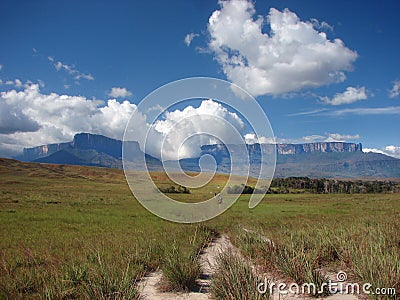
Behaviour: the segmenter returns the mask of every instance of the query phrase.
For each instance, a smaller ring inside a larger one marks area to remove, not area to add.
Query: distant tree
[[[164,188],[162,187],[159,188],[159,191],[163,193],[167,193],[184,194],[190,194],[191,192],[189,188],[185,187],[180,185],[177,187],[173,185],[171,185],[169,186]]]

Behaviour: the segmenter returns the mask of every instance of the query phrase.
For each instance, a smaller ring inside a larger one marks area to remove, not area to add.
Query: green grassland
[[[248,209],[249,195],[242,195],[232,208],[215,219],[199,224],[177,224],[163,220],[146,211],[132,195],[121,170],[90,167],[36,164],[0,159],[0,298],[67,298],[139,298],[135,282],[147,272],[168,266],[166,262],[171,262],[171,252],[180,257],[182,268],[195,263],[194,259],[205,245],[218,234],[227,234],[235,245],[247,256],[271,272],[278,272],[287,278],[300,282],[311,279],[315,270],[323,268],[333,271],[344,268],[358,282],[369,282],[378,287],[400,287],[400,194],[301,194],[267,195],[256,209]],[[178,200],[195,202],[207,199],[227,181],[225,176],[219,175],[205,187],[187,194],[176,194]],[[170,184],[164,173],[153,173],[152,177],[159,186],[166,186]],[[266,236],[274,241],[276,247],[271,249],[259,241],[258,235]],[[257,234],[246,233],[243,228],[254,230]],[[195,274],[196,268],[189,267],[189,271]]]

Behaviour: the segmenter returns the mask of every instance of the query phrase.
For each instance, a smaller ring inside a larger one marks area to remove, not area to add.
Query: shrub
[[[177,187],[173,185],[171,185],[169,186],[164,188],[160,187],[159,190],[160,192],[165,193],[186,194],[190,194],[191,193],[189,188],[185,187],[180,185]]]

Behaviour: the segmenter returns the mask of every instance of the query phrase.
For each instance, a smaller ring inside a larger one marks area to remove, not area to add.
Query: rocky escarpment
[[[116,158],[122,158],[122,141],[114,139],[100,135],[85,133],[75,134],[73,141],[71,142],[73,149],[88,150],[95,150],[98,152],[104,153]]]
[[[113,157],[118,158],[122,157],[122,141],[100,135],[85,133],[80,133],[75,135],[71,142],[59,143],[38,146],[31,148],[25,148],[23,154],[19,159],[27,161],[31,161],[48,156],[56,152],[63,150],[71,150],[75,149],[84,150],[96,150],[97,152],[104,153]],[[319,142],[317,143],[293,144],[252,144],[246,145],[250,159],[257,159],[261,154],[271,154],[275,148],[278,155],[291,155],[307,153],[329,153],[362,152],[362,144],[339,142]],[[218,162],[230,156],[227,147],[221,144],[214,144],[201,146],[202,154],[209,154],[215,157]],[[130,149],[136,148],[134,152],[141,152],[137,142],[131,142]],[[229,145],[230,149],[243,152],[244,148],[237,145]]]
[[[65,143],[58,143],[43,145],[35,147],[29,148],[24,148],[22,156],[17,158],[24,161],[32,161],[39,158],[45,157],[59,151],[73,148],[71,142],[67,142]]]
[[[355,152],[362,152],[362,144],[339,142],[319,142],[315,143],[295,144],[277,144],[277,153],[281,155],[293,154],[312,153],[332,153]]]
[[[274,145],[270,144],[251,144],[247,145],[247,150],[251,159],[261,155],[261,154],[270,154],[275,150],[278,155],[295,155],[309,153],[339,153],[362,152],[362,144],[339,142],[319,142],[317,143],[293,144],[278,144]],[[215,157],[218,161],[220,158],[229,156],[228,148],[225,145],[219,144],[213,145],[205,145],[201,147],[202,154],[209,154]],[[229,145],[229,148],[233,151],[244,151],[235,145]]]
[[[122,141],[114,139],[101,135],[86,133],[80,133],[75,135],[71,142],[59,143],[38,146],[24,149],[22,157],[18,157],[18,159],[26,161],[32,161],[49,156],[55,153],[63,150],[67,151],[78,150],[94,150],[97,152],[106,154],[117,159],[121,159],[122,155]],[[140,151],[139,143],[135,142],[129,142],[129,146],[131,150]]]

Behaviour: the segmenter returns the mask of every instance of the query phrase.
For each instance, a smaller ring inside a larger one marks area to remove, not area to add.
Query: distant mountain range
[[[251,169],[259,164],[262,153],[267,154],[275,149],[277,156],[277,161],[275,177],[289,177],[294,176],[298,177],[331,178],[359,178],[364,177],[387,178],[400,178],[400,159],[376,153],[363,153],[361,144],[338,142],[319,142],[317,143],[293,144],[277,144],[276,146],[268,144],[255,144],[247,145]],[[87,133],[78,133],[71,142],[44,145],[31,148],[25,148],[23,154],[15,158],[24,161],[47,163],[96,166],[112,168],[122,168],[122,142],[105,136]],[[205,145],[201,147],[202,154],[208,154],[213,156],[217,163],[217,170],[222,173],[227,173],[230,169],[230,158],[226,145],[217,144],[215,145]],[[186,171],[199,171],[199,158],[181,159],[180,166]],[[134,161],[144,154],[136,141],[129,142],[130,160]],[[158,159],[146,154],[147,167],[151,170],[162,170],[162,163]],[[229,145],[230,149],[240,149],[235,145]]]

